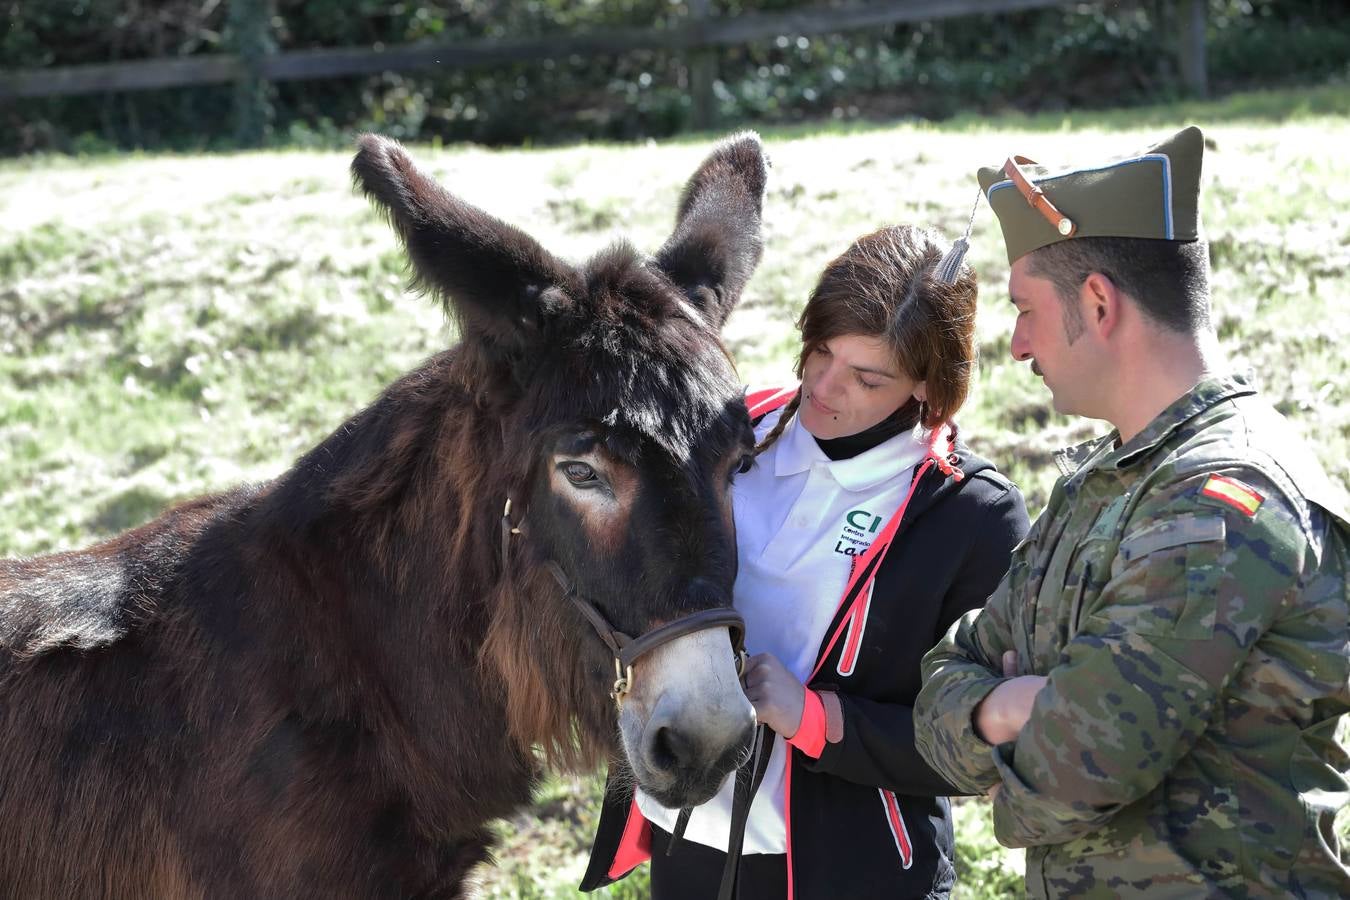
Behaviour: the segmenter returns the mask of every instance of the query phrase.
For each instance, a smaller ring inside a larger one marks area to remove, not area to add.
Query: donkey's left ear
[[[742,131],[719,144],[688,181],[681,198],[675,230],[656,256],[655,263],[679,286],[716,329],[722,328],[762,255],[761,222],[762,201],[769,165],[757,133]]]
[[[546,323],[566,311],[583,289],[577,272],[569,265],[555,258],[528,235],[451,194],[415,166],[399,143],[370,134],[361,136],[351,170],[358,187],[384,211],[407,250],[417,286],[438,296],[461,323],[464,337],[490,347],[518,353],[542,341]]]

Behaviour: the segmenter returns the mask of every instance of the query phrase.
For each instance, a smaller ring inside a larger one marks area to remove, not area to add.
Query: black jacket
[[[862,642],[851,675],[842,678],[836,670],[844,642],[835,645],[811,688],[837,691],[843,711],[845,733],[813,760],[790,746],[789,866],[794,900],[879,897],[896,898],[945,897],[955,881],[953,835],[947,795],[960,793],[928,766],[915,750],[912,705],[920,689],[920,659],[964,612],[983,605],[1005,572],[1011,551],[1029,529],[1022,494],[989,463],[958,442],[956,463],[966,476],[960,483],[933,469],[924,474],[877,576]],[[631,779],[610,777],[583,891],[613,883],[609,872],[634,807]],[[841,608],[826,632],[827,640],[844,613]]]

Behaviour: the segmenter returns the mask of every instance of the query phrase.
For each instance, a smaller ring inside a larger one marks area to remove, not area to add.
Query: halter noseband
[[[633,685],[633,666],[638,658],[678,638],[703,630],[726,626],[730,631],[733,650],[736,654],[738,676],[743,674],[748,656],[744,644],[745,625],[742,617],[734,608],[724,607],[701,610],[656,627],[635,638],[615,628],[593,602],[582,596],[557,563],[547,559],[544,564],[563,590],[564,595],[584,617],[609,650],[614,660],[616,678],[609,694],[619,709]],[[504,570],[509,570],[510,536],[523,533],[510,522],[511,499],[507,498],[501,522],[502,557]]]

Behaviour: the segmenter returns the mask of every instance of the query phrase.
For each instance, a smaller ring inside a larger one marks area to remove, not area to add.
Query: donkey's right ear
[[[580,275],[570,266],[556,259],[528,235],[452,195],[415,166],[399,143],[373,134],[361,135],[352,168],[355,184],[382,209],[408,252],[414,276],[414,286],[438,297],[460,324],[466,337],[484,339],[505,350],[522,350],[538,339],[548,320],[572,307],[581,290]]]
[[[656,255],[655,262],[683,291],[714,327],[720,330],[731,312],[762,255],[761,218],[763,196],[767,179],[768,161],[757,133],[741,132],[721,142],[688,180],[679,205],[675,230]]]

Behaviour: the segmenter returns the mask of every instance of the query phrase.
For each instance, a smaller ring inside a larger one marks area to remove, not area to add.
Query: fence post
[[[708,47],[697,47],[689,51],[688,70],[689,89],[692,103],[691,124],[695,130],[706,130],[712,127],[716,119],[714,85],[717,73],[717,61],[715,49]],[[709,21],[711,17],[711,0],[688,0],[690,17],[697,27]]]
[[[1193,96],[1204,97],[1208,94],[1206,47],[1207,11],[1207,0],[1178,0],[1179,37],[1178,42],[1178,63],[1183,82]]]
[[[229,0],[228,21],[230,32],[229,45],[241,63],[241,72],[235,83],[233,105],[235,140],[242,146],[253,147],[261,144],[272,123],[271,86],[263,73],[263,63],[276,49],[270,26],[271,0]]]

